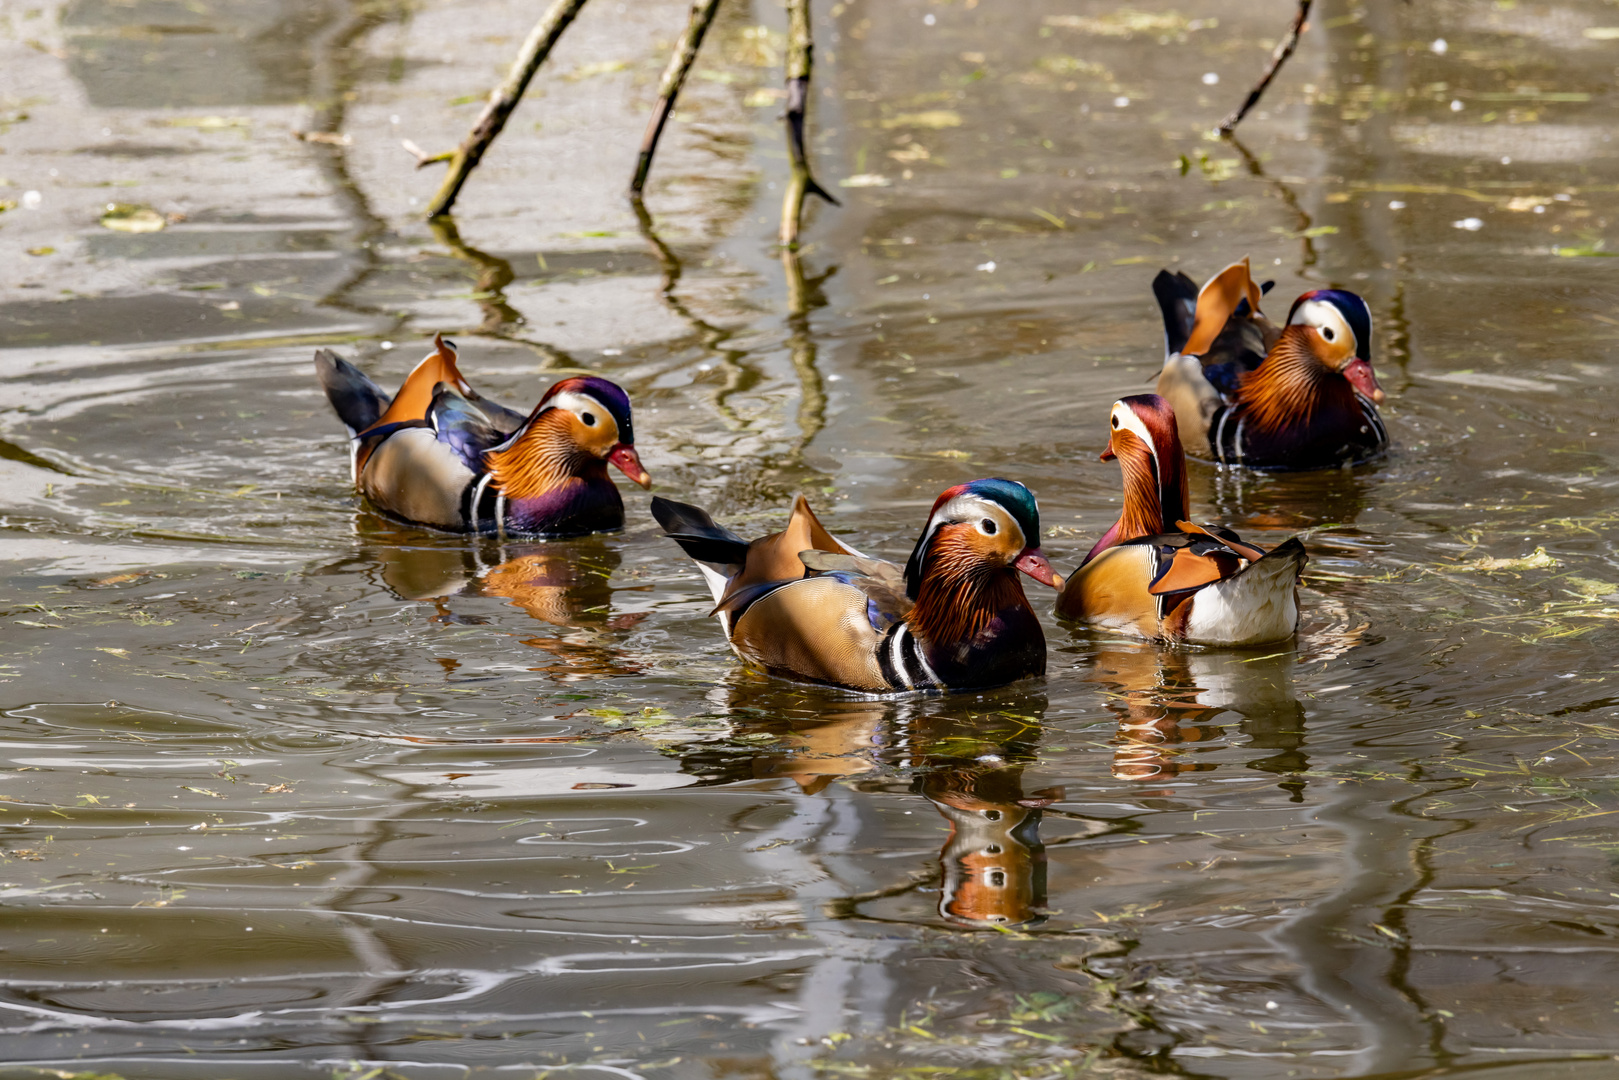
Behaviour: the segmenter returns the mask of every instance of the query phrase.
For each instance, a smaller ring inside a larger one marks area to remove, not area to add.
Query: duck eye
[[[580,418],[586,426],[595,426],[597,421],[593,413],[587,412],[580,414]]]
[[[1118,418],[1116,415],[1111,418],[1111,424],[1112,428],[1117,429],[1120,423]]]
[[[1323,337],[1328,343],[1335,341],[1336,337],[1336,332],[1330,327],[1325,327],[1320,331]]]
[[[981,531],[987,535],[995,535],[998,530],[995,522],[992,519],[986,518],[981,521],[980,525]]]

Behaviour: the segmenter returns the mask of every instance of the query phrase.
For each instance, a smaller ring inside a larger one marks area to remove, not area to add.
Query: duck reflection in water
[[[1025,794],[1022,783],[1023,766],[997,762],[945,765],[929,769],[920,779],[920,792],[950,824],[950,835],[940,855],[941,879],[938,913],[952,924],[974,926],[1025,924],[1044,920],[1046,896],[1046,855],[1039,834],[1042,809],[1063,796],[1058,788]]]
[[[900,771],[912,775],[911,791],[928,800],[950,827],[939,857],[939,915],[953,926],[979,928],[1041,922],[1046,899],[1045,848],[1038,835],[1043,809],[1064,796],[1060,787],[1026,791],[1022,773],[1037,760],[1040,716],[1045,702],[1024,696],[1013,707],[1017,712],[941,714],[951,700],[903,701],[807,700],[771,684],[754,693],[750,682],[732,686],[725,700],[732,715],[760,714],[771,719],[740,723],[735,736],[773,735],[774,745],[742,757],[694,747],[686,754],[685,768],[724,783],[763,778],[791,779],[804,794],[817,795],[837,780],[882,785],[883,775]],[[851,909],[870,899],[856,896],[847,901]]]
[[[642,674],[645,667],[611,644],[613,637],[640,624],[646,613],[610,614],[614,591],[608,580],[621,564],[621,553],[600,538],[528,543],[441,539],[386,523],[363,520],[367,538],[377,540],[368,553],[379,564],[382,581],[400,599],[432,603],[436,622],[476,625],[490,623],[489,617],[457,613],[449,604],[454,597],[501,597],[539,622],[561,630],[519,639],[522,644],[550,653],[550,659],[533,669],[565,682]]]
[[[1254,657],[1240,652],[1191,650],[1111,641],[1094,649],[1088,680],[1110,689],[1107,706],[1119,718],[1112,773],[1117,779],[1147,782],[1170,779],[1186,772],[1215,769],[1215,763],[1191,759],[1188,744],[1217,744],[1232,721],[1250,748],[1277,752],[1249,762],[1247,767],[1283,776],[1280,786],[1301,802],[1308,759],[1304,752],[1304,708],[1292,690],[1291,670],[1298,660],[1294,652]]]

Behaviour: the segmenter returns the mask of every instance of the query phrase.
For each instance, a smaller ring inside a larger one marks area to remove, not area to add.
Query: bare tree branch
[[[556,0],[531,31],[503,84],[493,93],[471,132],[450,157],[450,168],[440,188],[427,209],[427,218],[438,217],[449,213],[466,181],[515,109],[528,85],[563,33],[585,4],[587,0]]]
[[[810,172],[804,136],[805,114],[809,93],[813,51],[808,0],[787,0],[789,23],[786,65],[787,106],[785,116],[786,129],[792,172],[784,197],[779,236],[781,243],[790,248],[796,247],[800,228],[803,204],[807,195],[818,195],[834,205],[840,205],[838,200],[816,182]]]
[[[1222,121],[1217,130],[1223,135],[1230,134],[1259,100],[1282,66],[1295,50],[1300,36],[1306,26],[1306,22],[1313,0],[1298,0],[1298,10],[1288,33],[1277,45],[1273,52],[1269,65],[1261,79],[1251,90],[1242,105]]]
[[[632,196],[639,196],[644,188],[661,135],[717,10],[720,0],[693,0],[687,26],[676,45],[662,79],[658,101],[643,137],[634,177],[630,189]]]

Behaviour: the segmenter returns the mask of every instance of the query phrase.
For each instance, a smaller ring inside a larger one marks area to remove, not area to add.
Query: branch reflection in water
[[[826,395],[823,380],[816,365],[817,347],[810,328],[810,312],[828,305],[822,285],[838,271],[836,263],[815,276],[806,275],[799,252],[784,246],[780,253],[787,287],[791,358],[801,386],[798,416],[799,436],[790,461],[794,465],[800,465],[808,446],[825,425]]]
[[[524,345],[536,351],[543,359],[540,370],[560,368],[586,370],[566,351],[552,344],[522,336],[516,329],[530,321],[509,302],[505,290],[518,278],[510,261],[467,244],[460,235],[453,217],[441,216],[428,221],[428,226],[437,240],[447,248],[451,256],[473,267],[476,272],[473,294],[482,314],[480,325],[458,332],[467,335],[481,335]]]

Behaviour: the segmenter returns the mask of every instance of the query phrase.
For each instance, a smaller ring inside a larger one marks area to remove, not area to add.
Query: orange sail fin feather
[[[1252,279],[1249,261],[1246,257],[1239,262],[1230,265],[1206,283],[1198,295],[1191,335],[1179,351],[1186,356],[1201,357],[1212,348],[1230,320],[1237,314],[1239,306],[1246,300],[1252,313],[1258,315],[1262,293]]]
[[[387,409],[373,426],[426,418],[438,383],[447,383],[464,395],[470,395],[471,389],[457,368],[454,344],[446,342],[442,335],[435,335],[434,352],[422,360],[407,377]]]

